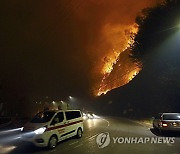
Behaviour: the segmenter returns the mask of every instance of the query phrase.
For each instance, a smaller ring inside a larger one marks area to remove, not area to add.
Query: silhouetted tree
[[[154,50],[152,50],[155,46],[163,41],[163,38],[167,38],[172,31],[168,31],[169,28],[169,30],[173,30],[172,26],[173,27],[179,28],[177,24],[178,24],[178,19],[180,23],[180,1],[178,0],[165,0],[164,2],[152,8],[147,8],[143,10],[142,10],[141,14],[136,18],[136,22],[139,26],[139,31],[135,39],[135,43],[132,49],[132,54],[134,58],[137,58],[143,61],[146,61],[143,59],[145,55]]]

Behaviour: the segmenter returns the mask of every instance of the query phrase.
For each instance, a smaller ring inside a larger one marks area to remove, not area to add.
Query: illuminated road
[[[57,154],[68,154],[99,153],[103,153],[117,154],[121,153],[125,154],[127,153],[131,154],[138,153],[136,154],[143,153],[141,154],[152,153],[154,154],[159,153],[176,154],[180,153],[180,138],[176,137],[175,139],[175,143],[168,143],[170,144],[164,143],[141,143],[137,144],[133,143],[129,144],[127,143],[121,144],[123,143],[114,143],[113,137],[158,137],[154,135],[148,127],[141,125],[135,122],[123,119],[112,117],[101,117],[101,119],[93,119],[95,120],[90,119],[84,121],[84,133],[82,139],[77,139],[73,138],[59,143],[57,147],[53,150],[49,150],[45,148],[37,148],[31,145],[27,145],[23,143],[16,143],[12,146],[13,145],[4,146],[0,146],[1,153],[9,151],[8,153],[15,153],[19,154],[24,153],[35,153],[50,154],[48,153]],[[100,148],[97,146],[96,139],[97,135],[104,132],[108,132],[110,135],[110,144],[104,148]]]

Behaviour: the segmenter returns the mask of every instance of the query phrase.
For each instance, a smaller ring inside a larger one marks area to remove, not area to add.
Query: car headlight
[[[42,127],[40,128],[35,130],[34,133],[37,134],[41,134],[45,132],[46,128],[47,127]]]
[[[21,133],[24,129],[24,127],[21,127],[20,129]]]

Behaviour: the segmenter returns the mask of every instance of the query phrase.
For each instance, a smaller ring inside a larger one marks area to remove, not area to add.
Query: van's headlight
[[[24,127],[21,127],[20,129],[21,133],[24,129]]]
[[[46,128],[47,127],[42,127],[40,128],[35,130],[34,133],[37,134],[43,134],[45,132]]]

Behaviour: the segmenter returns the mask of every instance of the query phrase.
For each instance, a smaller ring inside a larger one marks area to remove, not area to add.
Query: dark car
[[[159,114],[155,117],[154,117],[153,121],[153,125],[154,129],[158,129],[160,132],[163,131],[180,131],[180,113],[161,113]]]

